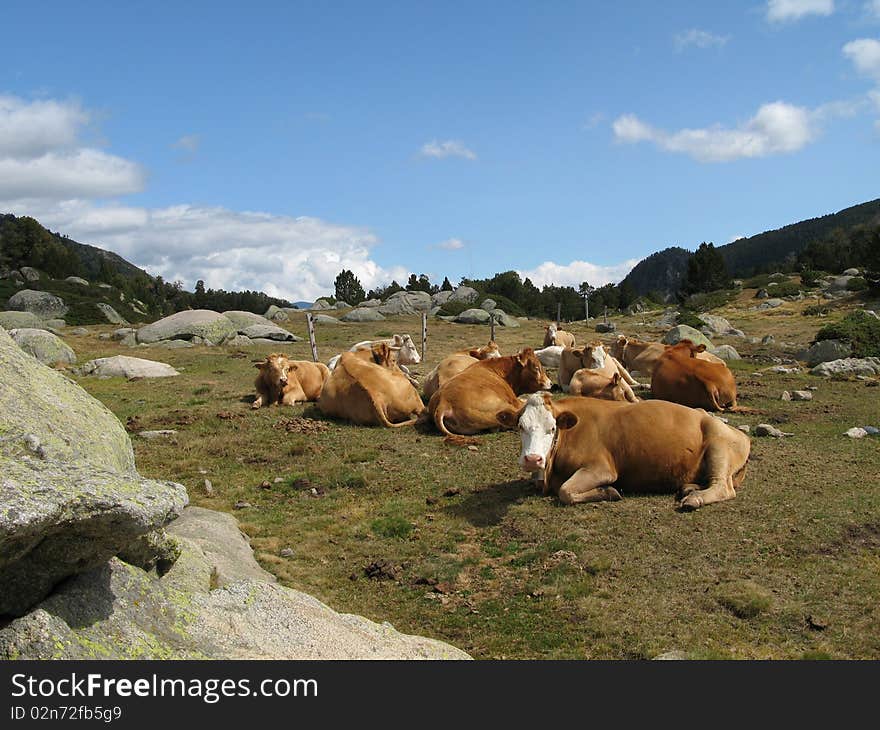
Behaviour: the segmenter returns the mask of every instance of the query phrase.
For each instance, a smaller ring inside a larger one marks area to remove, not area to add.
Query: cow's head
[[[481,360],[497,358],[501,357],[500,349],[494,340],[490,340],[487,345],[477,348],[473,348],[468,351],[468,354],[476,359]]]
[[[606,361],[606,354],[603,344],[598,341],[594,341],[582,348],[580,356],[582,367],[590,369],[600,369],[604,368]]]
[[[531,393],[541,390],[548,390],[552,387],[552,383],[539,360],[531,348],[525,348],[514,357],[514,377],[511,385],[516,393]]]
[[[622,362],[624,358],[625,349],[629,341],[627,336],[620,334],[612,346],[611,355]]]
[[[674,345],[667,346],[667,352],[673,352],[687,358],[695,358],[697,354],[704,352],[706,348],[705,344],[701,344],[697,345],[688,339],[683,339]]]
[[[376,342],[371,345],[371,355],[374,363],[387,368],[393,368],[397,363],[397,354],[400,349],[393,346],[389,346],[386,342]]]
[[[420,364],[421,358],[414,342],[408,333],[403,335],[394,335],[391,344],[392,348],[397,348],[398,352],[398,362],[403,365],[414,364]]]
[[[496,419],[505,427],[519,429],[522,445],[519,464],[526,472],[542,472],[547,466],[558,430],[570,428],[577,423],[577,417],[566,411],[558,412],[548,393],[534,393],[527,398],[523,407],[519,410],[509,409],[496,413]]]
[[[603,387],[592,395],[593,397],[605,400],[622,401],[628,401],[627,395],[621,383],[621,376],[619,372],[615,372],[609,380],[608,384]]]
[[[266,384],[277,389],[281,389],[287,386],[289,373],[291,364],[285,355],[278,353],[274,353],[267,356],[265,360],[254,364],[254,367],[260,371],[260,376]]]

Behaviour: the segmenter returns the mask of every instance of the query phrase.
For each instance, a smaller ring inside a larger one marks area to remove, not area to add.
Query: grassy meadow
[[[475,449],[448,447],[434,430],[365,428],[323,419],[314,404],[252,411],[254,363],[274,348],[128,348],[96,337],[114,327],[91,327],[89,335],[65,338],[82,361],[121,353],[168,362],[182,371],[180,377],[152,380],[76,379],[135,432],[144,429],[177,429],[175,437],[150,441],[133,437],[139,470],[146,476],[179,481],[187,486],[192,503],[236,514],[262,565],[286,585],[309,592],[339,610],[391,622],[398,630],[440,638],[482,658],[642,659],[675,649],[695,658],[880,658],[880,438],[853,440],[841,434],[851,426],[880,425],[880,388],[877,381],[821,379],[807,374],[756,374],[790,349],[806,345],[822,325],[839,318],[856,303],[840,303],[826,318],[800,314],[811,299],[764,312],[752,311],[754,290],[747,290],[717,311],[750,336],[775,335],[775,345],[750,345],[742,339],[716,338],[752,358],[733,363],[743,405],[754,412],[728,415],[731,425],[769,423],[795,435],[781,440],[754,437],[748,474],[736,499],[691,513],[677,513],[673,496],[627,493],[621,502],[564,508],[554,497],[542,497],[518,469],[519,437],[510,431],[484,435]],[[401,317],[382,322],[318,327],[319,353],[323,361],[357,341],[402,332],[419,339],[420,317]],[[414,372],[423,376],[448,352],[488,341],[488,328],[430,320],[427,359]],[[541,347],[543,322],[525,320],[519,329],[497,328],[497,339],[504,355],[524,346]],[[651,326],[659,312],[613,318],[620,332],[655,340],[663,332]],[[304,341],[273,349],[310,360],[304,316],[287,326]],[[812,402],[784,402],[781,391],[816,386]],[[569,326],[581,343],[595,336],[582,321]]]

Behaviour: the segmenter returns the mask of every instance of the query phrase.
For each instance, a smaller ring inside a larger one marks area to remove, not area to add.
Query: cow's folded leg
[[[596,465],[579,469],[559,488],[559,499],[566,504],[574,504],[601,501],[617,501],[621,499],[620,493],[611,485],[617,480],[617,473],[606,466]]]
[[[702,485],[694,483],[688,483],[681,486],[677,494],[677,499],[680,501],[693,492],[701,490],[705,488]]]
[[[263,400],[263,396],[262,395],[258,395],[256,399],[254,401],[251,406],[253,409],[257,409],[261,407],[262,405]]]
[[[702,506],[735,498],[736,494],[731,478],[722,478],[713,481],[707,489],[700,489],[692,491],[681,499],[680,506],[681,508],[688,511],[697,509]]]

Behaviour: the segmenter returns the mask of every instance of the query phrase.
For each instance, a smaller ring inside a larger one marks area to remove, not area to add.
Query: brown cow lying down
[[[564,330],[558,329],[555,324],[550,324],[545,326],[545,334],[543,344],[544,348],[554,345],[560,345],[566,347],[574,347],[576,343],[575,337],[573,333]]]
[[[659,342],[647,342],[621,335],[620,334],[610,350],[611,355],[621,362],[626,369],[639,373],[643,377],[651,377],[657,361],[664,353],[667,346]],[[708,352],[700,352],[695,356],[702,360],[724,364],[722,359]]]
[[[434,369],[429,373],[424,382],[423,391],[426,398],[430,399],[435,392],[453,377],[478,361],[486,359],[497,358],[501,356],[499,348],[493,340],[485,346],[467,349],[458,351],[442,359]]]
[[[552,384],[531,348],[526,348],[516,355],[483,360],[475,363],[449,381],[434,393],[428,404],[428,412],[439,430],[453,443],[468,443],[472,440],[462,438],[456,434],[470,434],[501,427],[495,415],[500,409],[520,406],[517,395],[550,388]]]
[[[618,489],[660,493],[678,493],[681,509],[692,510],[705,505],[734,498],[744,478],[750,451],[749,437],[703,411],[663,401],[646,401],[634,404],[583,398],[564,398],[554,402],[545,394],[532,394],[521,409],[498,412],[497,419],[507,426],[520,428],[522,447],[519,463],[526,471],[533,472],[542,480],[544,492],[555,491],[564,504],[621,499]]]
[[[611,378],[593,369],[582,368],[574,373],[570,381],[568,393],[574,396],[590,397],[599,399],[619,401],[629,401],[628,394],[632,394],[632,390],[625,390],[626,385],[619,373],[615,373]],[[634,402],[639,402],[639,398],[635,398]]]
[[[638,400],[632,390],[632,386],[642,387],[616,359],[606,353],[601,342],[595,341],[579,349],[566,348],[561,352],[558,374],[558,382],[564,392],[569,392],[570,382],[575,372],[584,368],[593,370],[609,379],[616,374],[620,375],[622,388],[627,400],[634,403]]]
[[[688,406],[710,410],[735,409],[737,393],[735,379],[727,365],[704,361],[695,356],[705,351],[705,345],[696,346],[689,340],[681,340],[678,344],[666,347],[666,351],[656,363],[652,377],[651,388],[654,397]]]
[[[260,371],[255,381],[257,396],[251,407],[257,409],[264,405],[292,405],[298,402],[313,401],[317,399],[325,381],[329,375],[329,369],[322,363],[314,363],[306,361],[291,361],[284,354],[272,353],[263,361],[254,365]]]
[[[317,405],[325,415],[345,419],[361,425],[379,425],[390,427],[413,425],[424,410],[424,406],[417,392],[408,379],[396,366],[389,347],[383,343],[374,346],[372,350],[343,353],[337,365],[325,383]]]

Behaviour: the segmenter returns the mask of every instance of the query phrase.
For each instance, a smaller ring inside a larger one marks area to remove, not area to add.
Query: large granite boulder
[[[62,340],[54,334],[42,329],[21,328],[9,330],[9,334],[17,345],[25,352],[34,357],[42,363],[51,366],[58,363],[67,364],[75,364],[76,356],[73,350]]]
[[[795,356],[797,360],[804,361],[811,367],[815,366],[821,363],[833,361],[851,357],[852,351],[852,347],[849,343],[839,340],[833,339],[817,341],[807,349],[799,352]]]
[[[252,339],[267,339],[284,342],[294,342],[300,339],[287,330],[272,324],[269,324],[264,321],[262,324],[254,324],[244,328],[239,333]]]
[[[484,299],[479,308],[483,309],[490,312],[497,308],[497,302],[490,298]]]
[[[711,333],[723,335],[741,336],[741,331],[734,328],[726,318],[716,315],[702,313],[704,314],[696,314],[697,318],[701,320],[710,331]]]
[[[148,378],[176,376],[180,373],[168,364],[140,358],[119,355],[111,357],[99,358],[85,363],[82,367],[82,375],[91,375],[101,377]]]
[[[664,344],[673,345],[684,339],[690,340],[697,345],[704,344],[707,349],[713,347],[713,343],[701,332],[687,325],[677,325],[669,330],[661,340]]]
[[[86,280],[80,277],[74,276],[69,276],[65,278],[65,281],[69,283],[73,283],[77,284],[81,286],[90,286],[90,283]]]
[[[100,303],[96,303],[95,305],[107,321],[112,324],[125,325],[129,323],[112,307],[108,304],[102,302]]]
[[[358,307],[376,308],[380,307],[384,303],[379,299],[369,299],[359,303]]]
[[[427,292],[419,291],[400,291],[390,296],[378,309],[380,313],[387,316],[402,315],[411,315],[422,311],[427,312],[431,307],[431,297]]]
[[[310,308],[312,310],[326,310],[335,308],[325,299],[321,298],[316,300]]]
[[[0,630],[0,659],[16,658],[127,659],[469,659],[467,654],[443,642],[399,633],[388,624],[378,624],[359,616],[338,613],[306,593],[282,587],[258,565],[234,518],[213,511],[190,508],[167,531],[179,544],[180,557],[161,577],[116,559],[72,579],[31,613]]]
[[[45,597],[61,580],[105,562],[140,536],[161,527],[176,516],[187,502],[186,490],[179,484],[142,479],[136,472],[130,439],[116,417],[102,404],[58,372],[41,364],[18,348],[4,329],[0,329],[0,522],[0,615],[20,615]]]
[[[275,305],[270,305],[263,317],[272,321],[279,322],[288,321],[289,317],[287,313],[283,309],[278,307]]]
[[[441,290],[431,296],[431,302],[433,307],[441,306],[446,303],[453,294],[453,290]]]
[[[32,267],[26,266],[22,266],[19,270],[24,279],[28,282],[35,282],[40,280],[41,276],[40,272],[36,269]]]
[[[44,320],[63,316],[68,312],[68,308],[62,299],[47,292],[24,289],[17,292],[8,299],[7,309],[12,310],[30,312]]]
[[[713,347],[707,350],[712,354],[726,361],[738,360],[742,359],[737,350],[730,345],[725,344]]]
[[[384,321],[385,317],[375,308],[369,308],[359,307],[347,313],[340,317],[340,321],[345,322],[365,322]]]
[[[316,324],[323,325],[336,325],[340,324],[339,320],[329,315],[321,314],[313,315],[313,320]]]
[[[230,320],[237,328],[239,333],[249,326],[260,324],[265,325],[267,320],[272,318],[247,311],[233,310],[222,312],[224,317]],[[283,311],[276,307],[275,307],[276,310]]]
[[[457,323],[474,324],[488,324],[490,319],[490,313],[483,309],[477,308],[472,308],[461,312],[453,321]]]
[[[0,326],[7,330],[23,328],[38,329],[44,329],[46,325],[44,321],[31,312],[21,311],[2,311],[0,314]]]
[[[510,328],[515,328],[520,326],[519,320],[500,309],[494,309],[491,314],[495,317],[495,321],[502,326]]]
[[[866,358],[844,358],[832,361],[820,363],[810,370],[811,374],[828,377],[833,376],[873,376],[880,375],[880,358],[874,357]]]
[[[448,297],[447,301],[465,303],[475,303],[479,296],[479,293],[473,288],[466,286],[459,286]]]
[[[195,336],[213,344],[218,344],[228,338],[235,336],[238,331],[235,325],[231,321],[221,314],[210,310],[189,310],[176,313],[138,329],[137,338],[139,343],[150,344],[164,340],[177,339],[192,340]]]

